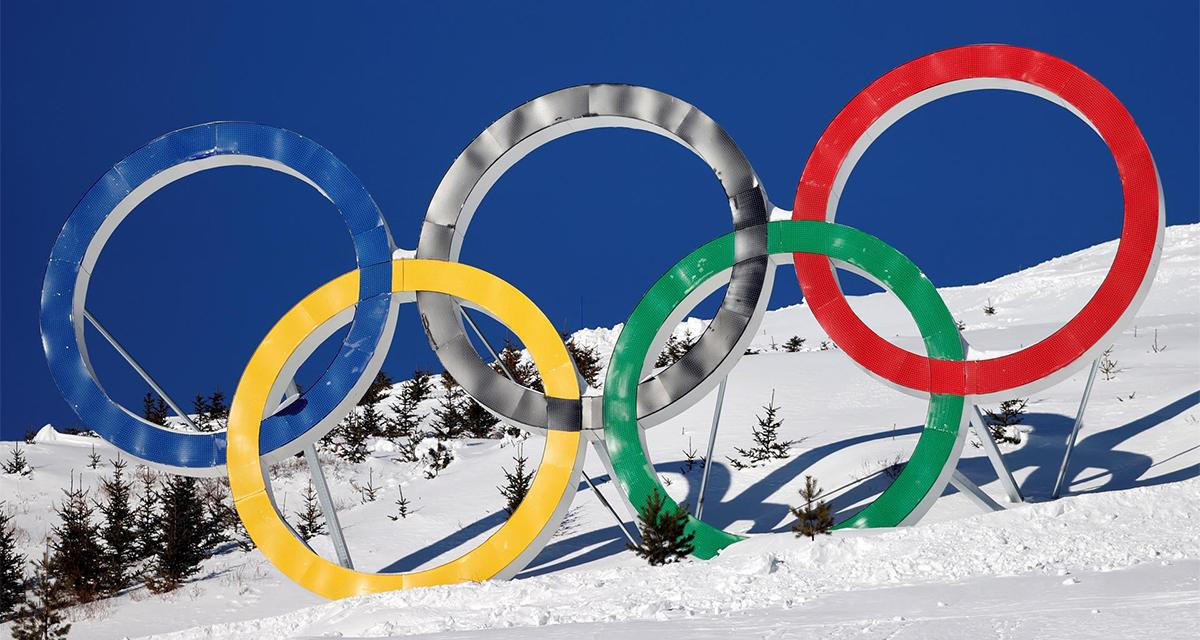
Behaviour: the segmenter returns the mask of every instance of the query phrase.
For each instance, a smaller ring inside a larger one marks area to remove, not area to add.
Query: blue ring
[[[68,219],[54,245],[43,286],[40,311],[41,334],[50,371],[60,391],[84,424],[120,449],[147,462],[196,472],[226,464],[226,433],[177,432],[143,420],[109,398],[95,378],[77,340],[74,309],[73,303],[86,252],[102,229],[110,233],[111,225],[104,225],[119,203],[133,190],[161,172],[181,164],[218,156],[237,155],[275,161],[308,178],[336,206],[352,237],[358,266],[363,272],[353,323],[334,361],[313,386],[281,412],[264,420],[260,449],[265,454],[294,442],[327,417],[365,375],[375,376],[368,363],[389,334],[390,262],[394,246],[383,215],[359,179],[327,149],[294,132],[254,123],[219,121],[178,130],[156,139],[112,167],[83,197]]]

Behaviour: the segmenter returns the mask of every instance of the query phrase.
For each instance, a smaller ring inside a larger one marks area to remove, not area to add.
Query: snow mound
[[[1179,562],[1200,557],[1200,519],[1194,516],[1200,506],[1200,480],[1195,478],[1177,483],[1089,495],[1002,512],[912,528],[842,532],[813,541],[778,535],[754,538],[734,546],[711,562],[691,561],[656,569],[639,566],[561,573],[522,580],[439,587],[350,598],[272,618],[212,626],[158,636],[163,639],[361,636],[378,637],[450,631],[637,620],[664,620],[766,609],[790,609],[820,594],[905,585],[953,582],[984,576],[1069,575],[1072,570],[1112,571],[1149,563]]]

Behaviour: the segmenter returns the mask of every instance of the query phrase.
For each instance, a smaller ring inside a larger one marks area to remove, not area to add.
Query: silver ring
[[[736,363],[752,338],[767,308],[774,272],[768,258],[766,223],[773,207],[751,165],[729,135],[717,123],[691,104],[651,88],[614,84],[590,84],[563,89],[536,98],[507,113],[477,136],[454,161],[435,192],[425,216],[415,257],[457,262],[464,236],[479,203],[504,172],[531,151],[555,139],[583,130],[602,128],[629,128],[647,131],[672,139],[695,153],[713,169],[728,197],[736,238],[736,263],[727,276],[710,279],[711,285],[690,297],[658,332],[651,353],[658,353],[682,317],[707,295],[725,283],[729,285],[720,309],[702,336],[679,361],[641,381],[638,396],[639,422],[649,428],[678,414],[711,391]],[[458,301],[441,293],[419,292],[417,302],[429,342],[443,365],[473,399],[508,423],[541,434],[548,424],[546,396],[515,383],[486,364],[469,340],[461,318]],[[602,428],[601,396],[592,392],[581,401],[579,422],[584,429]]]

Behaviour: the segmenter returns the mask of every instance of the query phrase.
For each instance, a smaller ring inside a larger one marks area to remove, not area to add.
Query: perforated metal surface
[[[647,380],[640,407],[644,426],[651,426],[677,414],[716,385],[744,349],[765,311],[773,275],[767,268],[765,223],[771,207],[755,173],[730,136],[705,114],[682,100],[647,88],[625,85],[596,84],[568,88],[536,98],[501,117],[469,144],[447,172],[432,199],[422,229],[417,258],[457,261],[461,244],[479,201],[506,170],[529,152],[554,139],[582,130],[606,127],[623,127],[649,131],[676,140],[710,164],[728,197],[740,259],[729,275],[730,287],[712,324],[683,359]],[[546,402],[541,393],[517,385],[485,364],[468,340],[455,303],[437,294],[419,291],[417,298],[430,341],[443,365],[475,400],[506,420],[538,433],[546,427]],[[597,428],[594,411],[584,411],[584,428]],[[658,339],[664,341],[669,333],[659,332]]]
[[[962,393],[986,397],[1024,395],[1059,382],[1095,356],[1137,311],[1155,275],[1166,217],[1161,185],[1148,147],[1128,111],[1101,83],[1071,64],[1046,53],[1007,45],[974,45],[937,52],[902,65],[873,82],[841,110],[818,141],[806,165],[796,193],[793,219],[834,221],[840,192],[855,164],[874,139],[906,113],[941,97],[970,90],[1005,89],[1030,93],[1065,107],[1098,132],[1111,150],[1121,179],[1124,207],[1122,235],[1113,265],[1095,294],[1075,317],[1046,339],[1003,357],[965,362],[935,360],[903,350],[874,333],[849,307],[837,286],[828,257],[798,254],[793,258],[800,284],[820,324],[841,349],[861,366],[903,389],[920,395],[927,392]]]
[[[42,291],[40,319],[43,344],[52,375],[70,405],[88,427],[139,461],[187,475],[222,475],[225,462],[225,432],[193,433],[172,430],[147,422],[112,400],[95,377],[84,341],[84,312],[90,274],[107,240],[121,222],[144,199],[167,184],[196,172],[223,166],[259,166],[286,173],[314,187],[337,207],[351,235],[362,276],[358,289],[359,303],[351,329],[332,364],[312,387],[281,414],[264,421],[262,449],[269,461],[288,456],[322,435],[341,418],[341,409],[359,399],[380,368],[385,350],[377,348],[390,340],[396,319],[390,303],[390,259],[394,247],[383,216],[361,183],[336,157],[316,143],[293,132],[254,123],[224,122],[189,127],[158,138],[115,165],[88,191],[68,219],[53,248]],[[311,353],[320,340],[302,346],[301,352]]]
[[[644,450],[635,409],[641,392],[638,382],[644,361],[653,354],[649,349],[654,332],[675,307],[705,281],[735,263],[735,234],[728,234],[701,247],[677,263],[651,287],[631,315],[614,348],[605,387],[604,402],[605,439],[620,486],[634,505],[642,505],[653,491],[668,495]],[[907,258],[877,238],[846,226],[816,221],[785,221],[769,223],[768,246],[769,253],[799,252],[838,259],[861,268],[898,297],[913,316],[930,357],[961,361],[963,350],[954,321],[933,285]],[[941,494],[957,462],[965,437],[968,416],[962,395],[932,393],[926,423],[910,459],[892,485],[870,505],[837,527],[888,527],[917,521]],[[695,518],[689,518],[688,533],[694,533],[694,555],[706,559],[742,537],[719,530]],[[669,508],[677,506],[668,496]]]

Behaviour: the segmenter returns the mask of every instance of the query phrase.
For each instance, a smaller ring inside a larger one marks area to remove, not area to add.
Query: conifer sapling
[[[23,571],[26,559],[17,549],[17,545],[15,527],[12,522],[13,516],[8,510],[3,502],[0,502],[0,622],[13,618],[17,607],[25,601],[26,582]]]
[[[693,543],[696,534],[685,532],[689,519],[687,504],[678,505],[672,510],[667,504],[667,500],[656,487],[639,510],[639,524],[642,540],[638,545],[628,544],[628,548],[647,561],[653,567],[677,561],[687,557],[694,550]]]
[[[0,468],[5,474],[28,475],[32,474],[32,469],[29,465],[23,451],[21,449],[19,444],[14,444],[9,456],[3,463],[0,463]]]
[[[35,563],[26,599],[18,609],[12,631],[13,640],[55,640],[67,637],[71,625],[65,622],[61,612],[68,604],[64,599],[65,590],[61,587],[53,569],[48,549],[40,561]]]
[[[799,519],[792,525],[791,530],[798,536],[807,536],[814,541],[817,534],[829,534],[834,524],[831,507],[828,503],[820,499],[823,493],[812,476],[805,475],[805,487],[801,489],[800,494],[804,504],[791,509],[791,513]]]
[[[88,499],[88,492],[80,485],[76,487],[73,475],[70,488],[62,490],[66,498],[54,508],[60,522],[52,530],[50,567],[60,586],[73,601],[81,603],[93,601],[103,593],[103,579],[97,569],[104,566],[104,552],[100,545],[100,529],[94,520],[95,510]]]
[[[108,593],[118,593],[132,583],[132,570],[139,558],[135,514],[131,500],[133,481],[125,476],[126,462],[119,457],[111,463],[114,468],[112,475],[101,481],[101,493],[103,500],[98,507],[103,517],[101,536],[105,544],[103,568],[105,587]]]
[[[523,453],[523,444],[518,444],[516,454],[513,458],[515,465],[514,471],[510,472],[506,469],[502,468],[506,481],[505,486],[497,488],[506,500],[505,510],[510,515],[514,513],[527,494],[531,485],[533,473],[526,470],[528,459]]]
[[[780,441],[778,431],[784,422],[777,416],[781,407],[774,405],[774,389],[769,404],[763,407],[765,415],[756,416],[757,424],[752,431],[754,446],[750,448],[734,448],[740,458],[727,458],[736,469],[743,469],[760,465],[774,459],[785,459],[789,457],[789,449],[801,440]]]
[[[397,507],[397,511],[396,515],[388,515],[389,519],[396,521],[402,518],[406,518],[409,512],[409,500],[404,496],[402,487],[398,487],[399,499],[393,502]]]
[[[151,591],[158,593],[172,591],[189,578],[199,572],[200,564],[204,557],[205,527],[205,516],[201,500],[196,491],[196,479],[184,476],[170,476],[163,489],[161,500],[160,536],[151,565],[151,573],[146,582]]]
[[[297,534],[305,541],[309,540],[318,535],[323,535],[327,533],[325,526],[324,519],[319,507],[313,485],[309,482],[303,495],[304,505],[301,511],[295,512],[300,521],[295,528]]]

